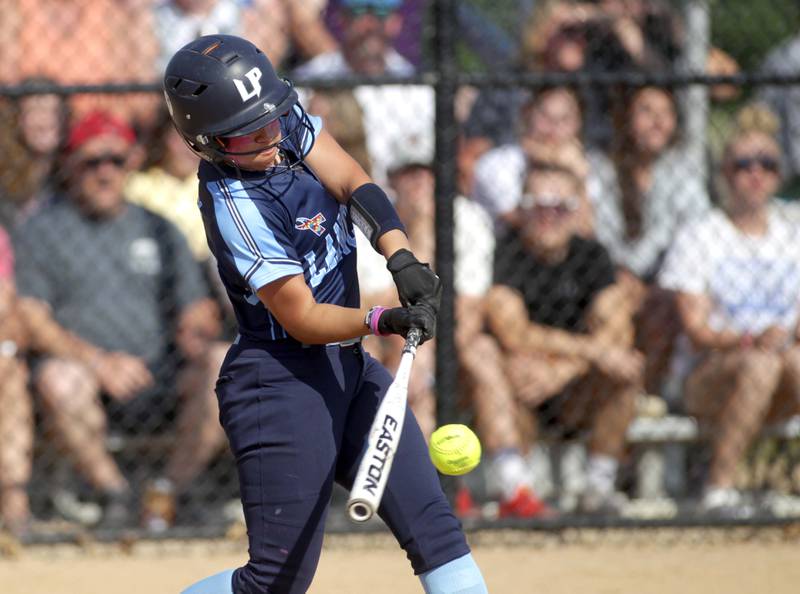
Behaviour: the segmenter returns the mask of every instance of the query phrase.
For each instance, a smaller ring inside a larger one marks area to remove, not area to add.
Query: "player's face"
[[[780,151],[774,140],[762,133],[753,133],[737,138],[730,148],[725,160],[725,172],[736,206],[755,208],[763,207],[777,190],[780,184]]]
[[[630,130],[634,143],[640,152],[647,155],[657,155],[665,149],[675,134],[677,123],[675,108],[671,96],[662,90],[653,88],[647,88],[638,92],[637,96],[634,100],[630,112]]]
[[[561,249],[568,244],[575,230],[577,212],[580,202],[575,180],[570,176],[561,172],[536,172],[528,178],[523,206],[524,210],[523,237],[527,245],[535,252],[548,252]]]
[[[277,144],[282,138],[279,120],[275,120],[257,131],[247,135],[220,139],[229,153],[249,153],[247,154],[229,154],[227,159],[242,169],[256,171],[262,171],[276,164],[279,156]]]
[[[73,196],[84,210],[90,214],[102,217],[115,215],[124,205],[123,189],[128,171],[132,146],[127,140],[114,135],[103,135],[90,140],[77,149],[73,155],[75,169],[72,179]]]

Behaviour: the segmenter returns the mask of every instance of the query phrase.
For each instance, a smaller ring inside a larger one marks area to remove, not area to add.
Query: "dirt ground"
[[[517,533],[471,535],[475,557],[484,572],[491,594],[786,594],[800,592],[800,538],[779,533],[755,536],[749,533],[719,535],[711,533],[626,533],[618,535],[603,534],[578,538],[522,536]],[[180,543],[140,543],[123,550],[116,546],[74,547],[70,546],[26,548],[16,558],[0,559],[0,593],[5,594],[174,594],[197,579],[243,562],[246,547],[240,542]],[[402,553],[388,537],[329,537],[311,594],[422,594],[418,580],[412,576]]]

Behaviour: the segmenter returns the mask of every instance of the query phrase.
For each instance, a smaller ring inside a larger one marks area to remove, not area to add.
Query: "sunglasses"
[[[121,168],[126,164],[127,156],[118,154],[104,154],[85,159],[80,162],[80,166],[85,169],[93,170],[98,168],[105,164],[111,164],[117,168]]]
[[[756,164],[764,170],[771,173],[777,173],[779,170],[779,162],[777,158],[765,155],[754,155],[752,156],[744,156],[736,158],[732,162],[733,169],[737,172],[746,171],[750,171]]]
[[[523,196],[522,205],[528,208],[538,210],[548,210],[560,216],[564,216],[572,213],[577,210],[579,203],[578,198],[571,196],[563,198],[555,196],[543,195],[533,195],[527,194]]]
[[[354,7],[351,7],[347,9],[350,15],[354,18],[366,15],[367,14],[371,14],[377,18],[384,20],[388,18],[394,11],[393,9],[381,6],[358,6]]]

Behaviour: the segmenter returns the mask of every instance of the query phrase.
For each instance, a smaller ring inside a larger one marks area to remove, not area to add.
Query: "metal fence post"
[[[435,34],[433,42],[434,48],[434,68],[437,73],[435,109],[436,120],[435,167],[436,195],[436,255],[435,268],[444,285],[437,335],[437,358],[436,375],[437,417],[440,423],[454,420],[457,383],[457,363],[454,336],[454,276],[453,205],[457,190],[456,181],[457,126],[455,118],[454,103],[456,88],[457,66],[455,52],[455,23],[456,8],[454,0],[437,0],[434,4]]]

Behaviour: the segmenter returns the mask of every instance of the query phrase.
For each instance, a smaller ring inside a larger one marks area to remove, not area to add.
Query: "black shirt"
[[[567,258],[563,262],[553,265],[537,261],[532,253],[526,249],[518,233],[511,232],[498,242],[495,257],[495,283],[508,286],[519,291],[522,295],[529,312],[530,320],[536,323],[569,331],[586,332],[586,313],[596,295],[615,281],[614,267],[605,248],[598,242],[577,237],[571,239]]]

